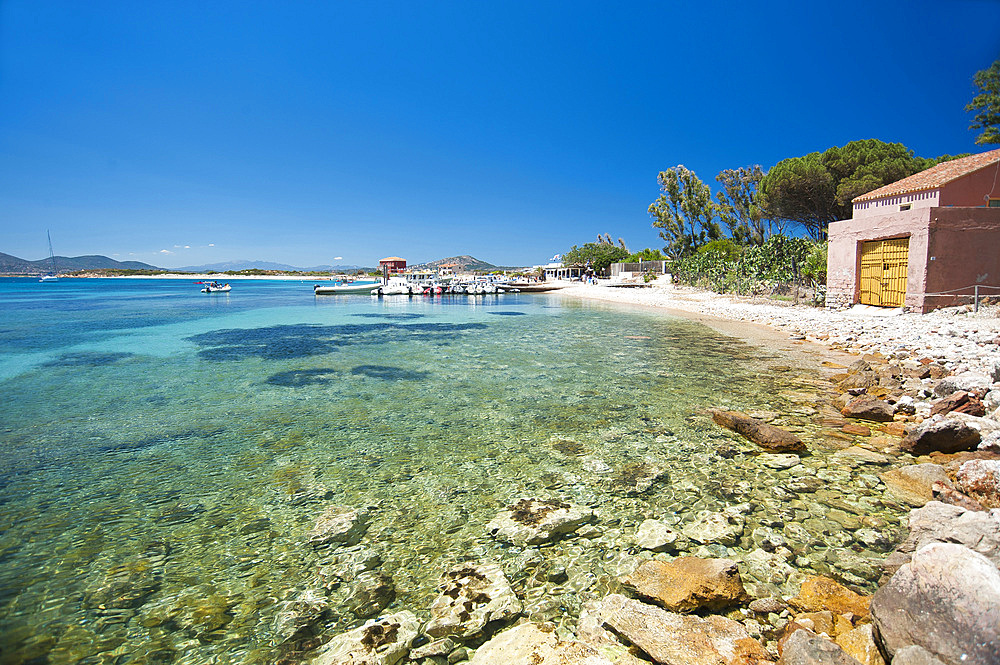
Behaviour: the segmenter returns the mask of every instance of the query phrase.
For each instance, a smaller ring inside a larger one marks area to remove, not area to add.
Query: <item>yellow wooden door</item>
[[[904,305],[906,292],[908,257],[908,238],[902,238],[879,241],[862,242],[860,268],[860,303],[879,306],[900,307]]]

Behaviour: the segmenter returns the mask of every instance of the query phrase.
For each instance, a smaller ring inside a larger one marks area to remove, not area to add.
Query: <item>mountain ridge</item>
[[[75,257],[54,256],[56,271],[99,270],[162,270],[156,266],[136,261],[121,262],[102,255],[84,255]],[[34,261],[22,259],[18,257],[0,252],[0,272],[10,274],[37,274],[51,271],[52,260],[47,258]]]

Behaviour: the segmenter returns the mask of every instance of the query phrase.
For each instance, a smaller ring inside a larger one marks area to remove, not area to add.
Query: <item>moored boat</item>
[[[231,287],[229,283],[223,284],[216,282],[208,282],[210,283],[199,282],[205,286],[201,290],[202,293],[210,293],[227,292],[231,291]]]
[[[317,284],[313,286],[315,295],[337,295],[360,294],[367,295],[382,285],[382,280],[366,281],[359,281],[343,280],[334,284],[324,285]]]

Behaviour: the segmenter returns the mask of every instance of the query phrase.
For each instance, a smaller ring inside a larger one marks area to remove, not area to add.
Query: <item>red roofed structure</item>
[[[839,307],[861,304],[907,308],[922,312],[971,300],[975,294],[1000,296],[1000,148],[944,163],[854,198],[852,219],[830,223],[826,306]]]
[[[400,257],[387,257],[379,260],[379,270],[387,270],[388,274],[395,274],[400,273],[406,270],[406,260]]]

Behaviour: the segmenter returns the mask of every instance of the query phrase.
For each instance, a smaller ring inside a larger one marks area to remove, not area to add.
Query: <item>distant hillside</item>
[[[300,267],[272,262],[244,260],[235,260],[224,262],[195,266],[187,266],[174,269],[179,271],[201,273],[212,271],[219,272],[250,270],[286,271],[307,272],[340,272],[360,270],[374,270],[374,268],[366,268],[362,266],[346,265],[325,265],[309,267]]]
[[[457,264],[456,272],[489,272],[499,269],[499,267],[468,255],[460,255],[462,256],[451,257],[412,266],[415,269],[435,269],[444,264]]]
[[[86,256],[71,257],[55,256],[55,262],[56,270],[62,272],[89,270],[127,269],[132,270],[159,270],[161,269],[146,263],[134,261],[120,262],[105,256],[97,255],[84,255]],[[36,274],[51,271],[51,262],[49,258],[32,261],[19,258],[8,254],[0,253],[0,272],[8,274]]]

